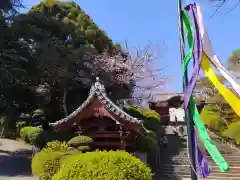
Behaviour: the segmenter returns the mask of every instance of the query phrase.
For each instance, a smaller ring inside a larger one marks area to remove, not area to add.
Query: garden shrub
[[[240,144],[240,130],[239,132],[240,126],[240,121],[236,122],[234,122],[229,125],[227,129],[222,132],[222,136],[226,138],[232,139],[236,141],[236,144]]]
[[[67,154],[69,155],[74,154],[82,152],[77,149],[72,147],[71,148],[70,146],[67,150]]]
[[[77,148],[72,147],[68,147],[67,149],[67,153],[68,152],[75,150]]]
[[[138,118],[142,120],[144,120],[144,126],[148,129],[153,131],[157,134],[161,133],[160,132],[160,115],[155,111],[148,108],[149,109],[142,110],[140,107],[136,106],[128,106],[124,108],[126,112],[133,116],[134,117]]]
[[[154,132],[150,132],[148,133],[144,136],[138,136],[134,142],[134,146],[141,151],[144,152],[150,153],[157,150],[158,148],[157,137],[155,133]]]
[[[78,155],[74,155],[66,160],[61,168],[58,173],[53,176],[52,180],[64,180],[62,179],[77,180],[106,180],[152,180],[151,172],[150,168],[139,159],[126,152],[122,151],[98,151],[94,152],[89,152],[84,154]]]
[[[137,137],[133,143],[134,147],[139,151],[148,153],[147,154],[147,161],[150,166],[154,172],[158,174],[160,153],[160,148],[158,144],[158,140],[156,135],[154,132],[150,132],[145,135],[146,136],[141,136]]]
[[[155,119],[159,121],[160,121],[160,116],[156,111],[149,109],[145,109],[144,111],[143,109],[143,114],[144,118],[149,119],[147,118]]]
[[[45,116],[44,115],[44,111],[41,109],[37,109],[33,111],[32,118],[39,117]]]
[[[147,109],[143,111],[144,119],[144,126],[148,129],[156,133],[156,134],[160,134],[161,133],[160,130],[161,132],[160,124],[161,126],[160,121],[160,116],[157,112],[150,109]]]
[[[224,131],[222,130],[226,129],[226,126],[223,121],[221,116],[220,111],[216,110],[212,108],[210,107],[212,106],[205,106],[202,110],[200,115],[201,119],[205,125],[209,127],[210,128],[212,128],[219,131]]]
[[[46,146],[43,150],[48,151],[54,151],[67,152],[68,150],[68,146],[66,142],[54,141],[50,142],[48,142]]]
[[[79,152],[89,152],[91,149],[91,147],[87,146],[80,146],[78,147],[70,147],[67,149],[68,155],[70,153],[71,154]]]
[[[91,150],[91,147],[87,146],[80,146],[75,149],[77,149],[82,152],[87,152]]]
[[[92,144],[93,143],[93,139],[91,137],[85,136],[76,136],[69,140],[67,144],[72,147],[87,146]]]
[[[32,167],[32,173],[36,176],[41,180],[50,180],[55,173],[60,169],[61,165],[61,163],[64,158],[65,152],[53,151],[50,153],[47,151],[44,150],[39,152],[33,157],[32,162],[31,169]]]
[[[56,132],[49,130],[43,130],[45,131],[40,131],[42,132],[38,135],[34,145],[42,149],[44,147],[45,147],[48,142],[55,141],[55,140],[63,142],[64,141],[68,141],[70,139],[71,135],[70,133],[60,132]]]
[[[144,124],[143,122],[144,127],[148,128],[147,129],[152,131],[156,133],[156,134],[160,134],[161,133],[161,129],[160,126],[161,126],[160,122],[156,119],[152,117],[148,117],[150,118],[144,118]]]
[[[37,127],[27,126],[20,129],[20,135],[21,139],[28,143],[33,144],[35,143],[35,139],[36,140],[38,135],[40,134],[41,130],[41,129]]]
[[[143,114],[141,108],[137,106],[126,106],[128,107],[124,107],[124,110],[130,115],[139,119],[143,119]]]

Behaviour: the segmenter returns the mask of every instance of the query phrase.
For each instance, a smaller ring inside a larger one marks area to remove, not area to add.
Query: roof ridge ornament
[[[100,78],[98,77],[96,77],[96,82],[100,82]]]
[[[100,78],[98,77],[96,77],[96,81],[95,82],[92,86],[90,90],[90,94],[92,94],[96,92],[97,91],[102,92],[100,93],[106,94],[105,88],[103,84],[101,83],[100,82]]]

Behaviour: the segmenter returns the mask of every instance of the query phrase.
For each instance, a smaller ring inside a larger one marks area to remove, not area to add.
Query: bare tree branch
[[[219,13],[219,11],[223,6],[229,2],[231,1],[229,0],[208,0],[215,3],[217,3],[217,7],[216,11],[209,17],[212,18],[218,11]],[[236,0],[236,3],[233,8],[231,8],[224,14],[226,15],[230,12],[231,12],[237,8],[240,3],[240,0]]]

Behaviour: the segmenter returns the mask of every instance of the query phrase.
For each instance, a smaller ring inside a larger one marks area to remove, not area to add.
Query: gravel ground
[[[5,139],[1,139],[0,137],[0,180],[37,180],[36,178],[32,176],[31,169],[31,168],[32,146],[29,145],[15,140]]]

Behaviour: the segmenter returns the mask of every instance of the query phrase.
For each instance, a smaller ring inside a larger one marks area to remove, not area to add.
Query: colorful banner
[[[211,44],[206,31],[204,27],[202,15],[200,7],[196,5],[196,13],[198,18],[199,28],[200,33],[203,46],[203,51],[204,51],[202,59],[201,67],[203,71],[209,80],[213,83],[216,88],[226,101],[232,108],[235,112],[236,114],[240,116],[240,100],[238,96],[236,95],[228,88],[222,83],[220,82],[214,70],[211,66],[209,62],[211,62],[221,73],[225,78],[232,86],[232,87],[239,96],[240,94],[240,87],[233,76],[223,67],[220,61],[217,57],[213,52]]]
[[[210,174],[210,169],[208,165],[207,159],[206,158],[203,154],[199,149],[200,148],[195,148],[196,160],[197,164],[196,162],[196,166],[198,170],[198,172],[201,178],[207,178]],[[198,139],[195,131],[195,147],[198,147]]]
[[[196,50],[196,44],[200,44],[198,43],[192,43],[194,42],[194,38],[198,35],[194,34],[193,24],[192,26],[191,21],[188,16],[186,11],[183,11],[182,13],[183,23],[185,26],[185,31],[187,35],[187,40],[189,43],[189,50],[187,54],[184,58],[182,70],[185,72],[182,72],[183,76],[183,79],[185,74],[189,63],[192,58],[193,54],[193,48],[195,47]],[[195,154],[196,166],[198,172],[202,172],[200,174],[201,178],[209,176],[210,172],[211,171],[206,171],[206,169],[209,169],[208,165],[209,164],[201,162],[204,160],[206,163],[207,161],[200,150],[199,150],[197,142],[195,142],[193,145],[195,150]],[[192,118],[188,120],[190,120],[194,119],[194,109],[196,107],[192,107],[190,106],[195,105],[195,103],[192,97],[192,94],[184,94],[185,98],[184,99],[184,106],[187,108],[190,104],[189,110],[193,112],[190,113],[193,115],[193,117],[189,117]],[[189,89],[189,85],[188,83],[185,87],[185,89]],[[198,158],[198,154],[203,158],[200,159]],[[196,137],[194,137],[195,141],[196,141]],[[188,98],[190,100],[187,102]],[[196,61],[195,59],[195,63],[196,65]],[[186,90],[183,92],[187,92]],[[194,136],[196,136],[195,133]],[[187,98],[185,97],[188,96]]]
[[[221,155],[217,149],[216,146],[210,138],[203,123],[200,118],[199,112],[198,112],[196,104],[191,96],[192,95],[188,95],[190,96],[189,106],[190,104],[190,110],[192,110],[193,118],[196,127],[200,138],[206,148],[213,159],[220,169],[221,172],[225,172],[227,171],[229,167],[227,163]],[[198,17],[196,11],[196,6],[197,5],[193,4],[187,6],[183,12],[183,19],[182,19],[185,26],[185,30],[187,31],[187,38],[190,50],[188,51],[193,52],[193,48],[192,44],[194,43],[194,39],[196,41],[201,41],[201,39],[194,37],[194,31],[196,31],[195,34],[196,37],[197,31],[199,34],[199,30],[195,27],[199,27],[198,24]],[[198,164],[202,164],[204,166],[199,169],[199,171],[206,173],[205,174],[204,176],[208,176],[209,171],[206,171],[207,167],[208,167],[206,163],[202,163],[198,162]],[[184,60],[185,60],[184,66],[186,66],[181,69],[185,70],[187,69],[186,65],[187,66],[190,60],[186,58],[190,58],[187,55]],[[191,20],[188,14],[188,12],[191,16]],[[197,50],[199,54],[199,49],[194,49]],[[200,43],[196,43],[200,45],[202,44]],[[193,35],[188,35],[191,34]],[[203,57],[202,60],[203,62]]]
[[[240,94],[240,85],[236,82],[236,78],[221,64],[221,62],[213,52],[213,49],[207,33],[207,31],[204,25],[203,18],[200,6],[196,5],[198,20],[199,26],[200,26],[199,30],[201,35],[201,40],[202,38],[204,52],[205,52],[211,62],[221,73],[232,86],[235,91],[236,91],[239,96]]]
[[[193,55],[194,65],[193,69],[194,69],[192,77],[191,77],[187,87],[185,88],[184,93],[184,108],[186,109],[189,103],[189,101],[194,89],[198,78],[202,56],[203,46],[202,47],[201,37],[199,31],[194,31],[194,29],[198,29],[198,24],[194,22],[194,26],[190,27],[192,26],[185,27],[185,32],[187,32],[187,39],[190,44],[189,45],[189,49],[188,53],[192,53],[190,54]],[[188,5],[185,9],[187,10],[192,20],[196,21],[196,17],[191,7],[189,6]],[[186,62],[184,62],[182,69],[184,70],[183,73],[186,70],[191,59],[190,57]],[[191,29],[191,33],[187,31],[187,29]],[[192,41],[192,39],[197,39],[194,41]],[[187,59],[188,59],[187,55],[186,58]]]

